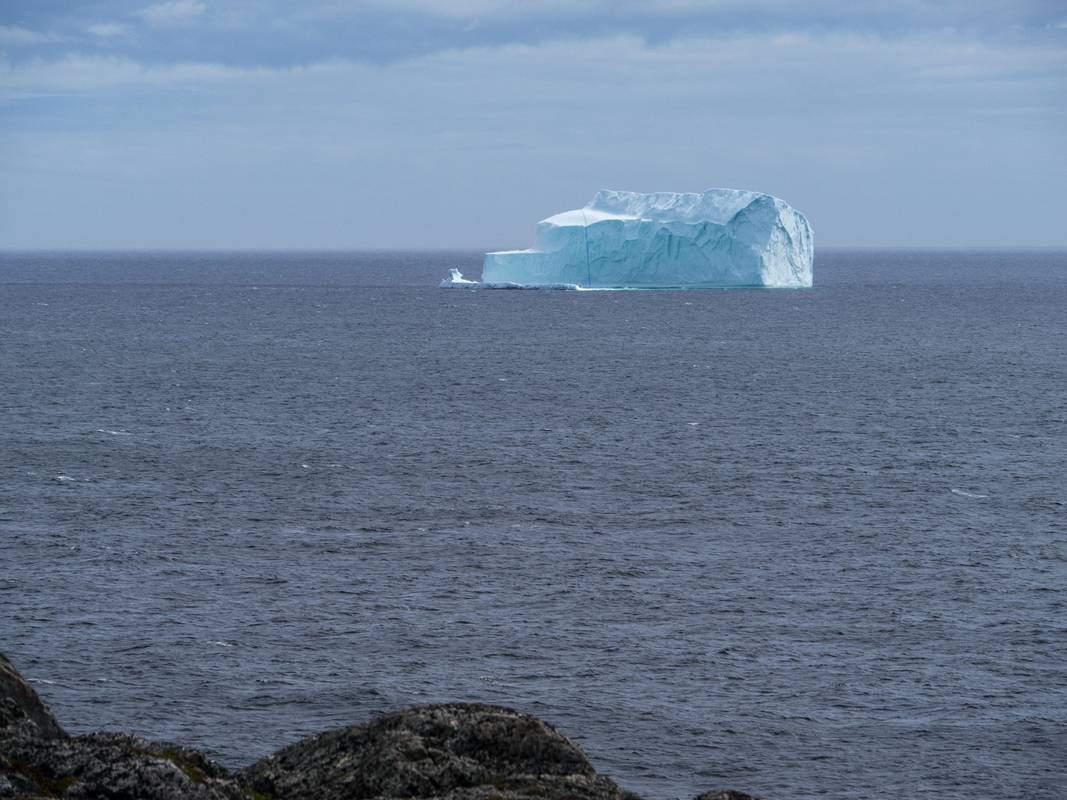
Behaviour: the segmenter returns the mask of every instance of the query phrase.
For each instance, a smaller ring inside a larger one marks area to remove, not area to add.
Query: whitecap
[[[950,490],[953,494],[960,496],[969,498],[984,499],[990,496],[986,494],[974,493],[952,487]]]
[[[576,284],[559,283],[555,284],[523,284],[508,282],[491,282],[473,281],[463,278],[460,270],[453,268],[449,270],[449,275],[438,285],[442,288],[485,289],[524,290],[578,290],[583,289]]]

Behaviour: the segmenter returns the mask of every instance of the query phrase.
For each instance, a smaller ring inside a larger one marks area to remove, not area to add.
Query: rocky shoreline
[[[361,724],[306,738],[234,773],[227,770],[198,752],[175,744],[149,742],[133,735],[115,733],[67,734],[14,666],[0,653],[0,798],[106,798],[110,800],[333,800],[423,798],[453,800],[641,800],[606,777],[598,775],[579,748],[543,721],[507,708],[480,704],[451,704],[414,707]],[[756,800],[740,792],[721,790],[701,794],[696,800]]]

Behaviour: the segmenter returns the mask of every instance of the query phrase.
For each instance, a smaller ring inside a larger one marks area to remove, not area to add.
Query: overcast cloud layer
[[[1060,3],[813,2],[804,7],[775,0],[515,3],[498,0],[320,0],[301,4],[199,0],[65,2],[8,0],[0,9],[0,248],[128,247],[376,247],[525,246],[537,219],[585,203],[598,188],[694,191],[717,185],[757,189],[781,196],[811,217],[819,246],[1067,246],[1067,12]]]

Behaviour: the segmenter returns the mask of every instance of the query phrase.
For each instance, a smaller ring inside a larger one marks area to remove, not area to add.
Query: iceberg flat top
[[[589,225],[606,220],[630,220],[645,219],[662,222],[675,221],[690,223],[703,221],[724,224],[759,196],[771,196],[751,191],[728,189],[711,189],[701,193],[683,193],[667,192],[643,193],[609,190],[598,191],[591,202],[583,208],[560,213],[545,219],[542,223],[563,227]]]

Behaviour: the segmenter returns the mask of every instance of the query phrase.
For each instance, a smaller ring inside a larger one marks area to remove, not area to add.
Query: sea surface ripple
[[[302,736],[414,703],[477,699],[542,715],[583,746],[599,769],[653,800],[684,797],[728,785],[772,798],[988,797],[1062,800],[1067,790],[1067,258],[1064,253],[819,252],[814,289],[802,291],[462,292],[435,288],[450,266],[478,275],[477,253],[0,254],[0,644],[71,730],[125,729],[202,748],[229,766],[240,766]]]

